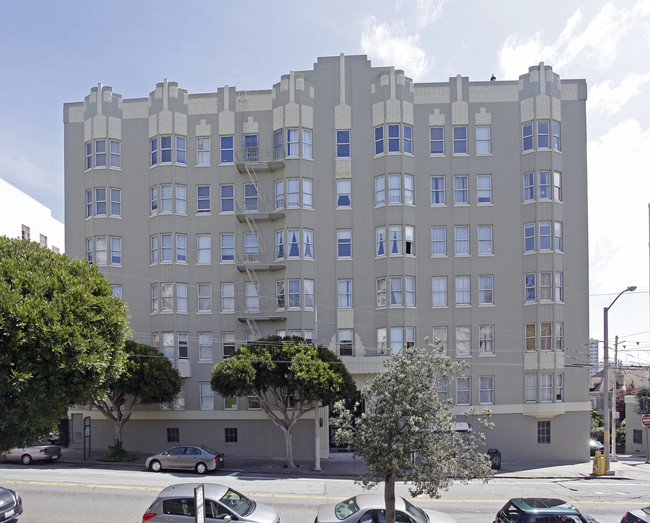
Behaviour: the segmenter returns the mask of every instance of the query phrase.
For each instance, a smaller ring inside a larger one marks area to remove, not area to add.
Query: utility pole
[[[618,340],[618,336],[615,336],[614,355],[614,376],[612,388],[612,400],[611,407],[612,418],[611,422],[612,440],[611,461],[616,463],[617,459],[616,455],[617,435],[617,422],[616,424],[617,416],[616,402],[617,388],[618,362],[617,356]]]

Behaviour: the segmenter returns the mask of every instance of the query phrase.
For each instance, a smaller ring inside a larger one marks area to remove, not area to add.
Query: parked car
[[[493,523],[527,523],[556,521],[559,523],[596,523],[595,518],[581,514],[577,508],[564,500],[549,498],[513,498],[507,502],[504,506],[497,514]]]
[[[337,503],[325,504],[318,507],[318,512],[314,523],[384,523],[386,513],[384,496],[379,494],[361,494]],[[420,509],[401,497],[395,497],[396,521],[407,523],[451,523],[456,521],[453,517],[441,512]]]
[[[625,514],[621,520],[621,523],[631,523],[646,522],[650,522],[650,506],[647,506],[637,510],[629,511]]]
[[[5,454],[6,461],[13,462],[20,462],[25,465],[29,465],[36,461],[52,461],[60,459],[62,455],[61,447],[44,442],[37,442],[31,446],[23,448],[16,448],[9,451]]]
[[[590,456],[594,456],[596,452],[601,452],[602,455],[604,452],[604,445],[600,441],[591,439],[589,442],[590,448]]]
[[[224,485],[209,483],[186,483],[172,485],[162,490],[156,499],[143,515],[142,522],[164,521],[169,522],[194,522],[196,513],[195,498],[195,488],[202,484],[204,489],[204,503],[205,517],[217,519],[227,523],[233,521],[251,523],[281,523],[281,519],[277,512],[272,506],[255,502],[242,494]]]
[[[194,470],[200,474],[204,474],[209,471],[223,468],[225,464],[223,453],[218,453],[209,447],[202,445],[196,446],[177,446],[164,451],[158,454],[148,457],[145,461],[145,466],[154,472],[158,472],[164,469],[179,469]]]
[[[0,487],[0,523],[8,522],[13,520],[23,512],[22,504],[22,500],[16,492],[7,488]]]

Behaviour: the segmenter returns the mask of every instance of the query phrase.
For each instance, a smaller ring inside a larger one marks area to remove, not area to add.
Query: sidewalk
[[[610,462],[613,475],[599,476],[592,475],[593,466],[591,460],[578,463],[560,463],[520,462],[503,461],[501,469],[495,471],[495,478],[529,479],[552,478],[639,480],[650,481],[650,463],[645,463],[645,457],[619,455],[617,461]],[[225,456],[225,468],[220,473],[229,473],[285,475],[295,477],[316,477],[321,476],[354,478],[364,473],[366,469],[363,460],[353,458],[350,452],[338,452],[331,454],[329,459],[321,459],[320,470],[314,470],[314,459],[294,459],[297,469],[286,469],[284,458],[269,458]],[[135,453],[139,458],[133,462],[110,463],[96,460],[107,451],[100,449],[92,449],[91,458],[84,460],[83,449],[64,448],[61,463],[76,466],[87,466],[111,469],[145,469],[144,462],[148,454]]]

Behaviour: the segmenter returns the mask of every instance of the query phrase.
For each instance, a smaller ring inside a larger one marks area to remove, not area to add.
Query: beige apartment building
[[[373,67],[365,56],[320,57],[311,70],[289,72],[267,90],[242,91],[228,85],[207,93],[190,93],[166,79],[144,98],[125,99],[105,85],[94,86],[83,101],[64,104],[67,254],[96,263],[128,306],[133,339],[155,346],[176,365],[183,379],[183,390],[172,404],[139,409],[124,430],[125,448],[155,451],[178,442],[205,443],[230,455],[283,456],[285,439],[249,398],[221,398],[210,389],[211,369],[247,341],[276,333],[301,336],[325,346],[341,357],[360,387],[379,371],[388,354],[438,337],[451,357],[468,362],[467,375],[439,387],[439,394],[454,401],[458,414],[470,406],[491,408],[495,428],[487,436],[487,447],[501,449],[504,460],[572,460],[588,458],[589,402],[587,192],[585,80],[563,80],[543,62],[511,81],[472,81],[460,75],[442,82],[416,83],[395,67]],[[81,444],[82,416],[92,417],[94,447],[112,443],[113,430],[98,412],[85,409],[72,410],[73,441]],[[314,456],[314,418],[300,422],[294,434],[295,457]],[[328,457],[327,411],[323,409],[322,456]]]

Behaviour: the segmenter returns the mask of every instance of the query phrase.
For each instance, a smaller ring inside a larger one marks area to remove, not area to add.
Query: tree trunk
[[[384,492],[386,511],[386,523],[395,523],[396,514],[395,511],[395,473],[391,472],[386,475],[385,480],[385,492]]]
[[[287,460],[286,463],[286,467],[294,469],[297,468],[293,462],[292,443],[292,427],[284,428],[283,429],[285,435],[286,455]]]
[[[116,443],[118,441],[122,442],[122,433],[123,425],[124,423],[122,419],[116,419],[114,423],[115,427],[115,439]]]

